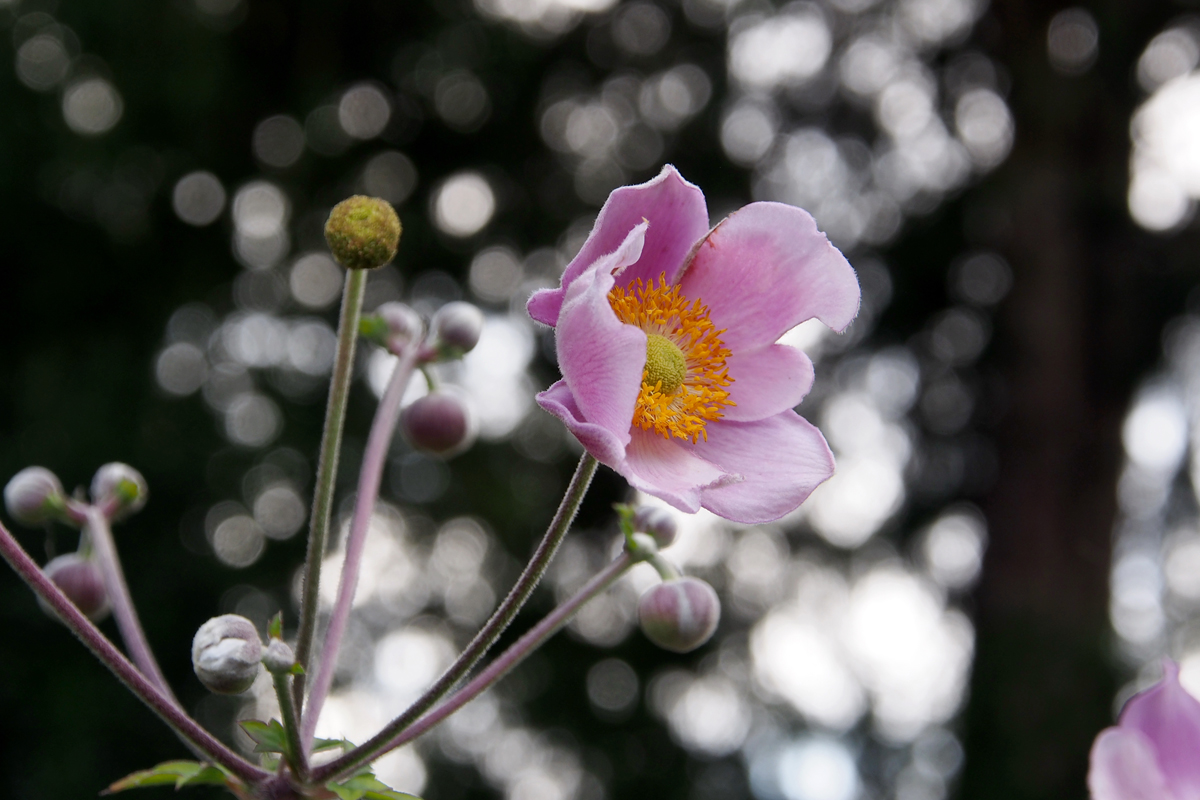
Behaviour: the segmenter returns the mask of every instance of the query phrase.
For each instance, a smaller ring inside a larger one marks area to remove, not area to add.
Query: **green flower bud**
[[[401,412],[400,426],[406,438],[417,449],[444,456],[456,454],[469,446],[474,437],[475,429],[473,420],[464,402],[453,394],[439,391],[427,395],[413,402]]]
[[[8,512],[13,519],[25,525],[34,526],[40,525],[55,517],[64,506],[65,500],[63,489],[59,479],[50,471],[41,467],[29,467],[22,470],[10,479],[4,490],[4,501]]]
[[[263,654],[263,647],[255,626],[246,618],[231,613],[210,619],[200,627],[194,638],[192,648],[192,661],[195,674],[210,691],[221,694],[238,694],[250,688],[258,674]]]
[[[663,508],[652,506],[643,506],[638,508],[633,517],[632,525],[635,531],[648,534],[653,538],[660,549],[670,546],[677,539],[677,524],[673,515]]]
[[[129,465],[118,462],[103,465],[94,475],[90,490],[93,503],[97,505],[105,505],[110,503],[115,507],[110,519],[117,520],[130,516],[144,507],[148,498],[148,486],[141,473]]]
[[[638,601],[639,625],[644,634],[657,645],[672,652],[684,653],[695,649],[709,640],[717,628],[720,616],[720,602],[714,589],[704,581],[691,577],[666,581],[647,590]]]
[[[351,197],[337,204],[332,211],[325,226],[326,240],[335,259],[348,269],[375,269],[394,259],[402,229],[400,220],[391,205],[384,200],[359,195]]]
[[[76,553],[68,553],[54,558],[45,565],[43,572],[77,607],[86,616],[95,621],[102,620],[110,611],[108,595],[98,566],[92,561]],[[39,598],[39,604],[48,615],[58,618],[52,608]]]
[[[435,338],[435,345],[448,356],[457,357],[474,349],[480,338],[484,323],[484,317],[480,309],[469,303],[458,301],[445,304],[435,313],[430,325]]]

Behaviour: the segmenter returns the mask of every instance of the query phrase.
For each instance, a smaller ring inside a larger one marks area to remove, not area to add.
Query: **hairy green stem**
[[[337,345],[319,457],[303,581],[300,623],[296,647],[297,664],[308,670],[318,618],[320,569],[327,543],[342,435],[353,369],[355,350],[368,270],[347,270],[340,314]],[[302,672],[293,682],[292,691],[297,712],[302,713],[305,677]]]
[[[170,727],[183,742],[202,756],[222,766],[249,784],[257,784],[271,775],[243,759],[214,737],[181,709],[177,703],[127,659],[45,574],[23,549],[7,529],[0,525],[0,554],[34,592],[51,607],[69,629],[132,693]]]
[[[332,762],[313,770],[313,782],[321,783],[339,777],[376,758],[415,739],[434,727],[498,681],[566,624],[582,605],[606,589],[637,562],[629,552],[625,551],[592,579],[572,597],[560,605],[445,702],[413,724],[397,734],[388,735],[388,728],[367,742]]]
[[[299,721],[293,696],[288,682],[289,672],[276,672],[271,675],[281,711],[282,721],[286,734],[289,748],[288,763],[296,777],[302,782],[308,779],[309,767],[301,739]]]

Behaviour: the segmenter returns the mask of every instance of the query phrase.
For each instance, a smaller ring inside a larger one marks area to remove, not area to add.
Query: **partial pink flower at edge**
[[[1179,666],[1169,659],[1163,659],[1164,680],[1132,698],[1123,709],[1117,725],[1106,729],[1097,736],[1090,755],[1088,786],[1093,800],[1197,800],[1200,796],[1200,703],[1183,688],[1179,681]]]
[[[754,203],[739,210],[710,231],[703,194],[669,165],[655,179],[638,186],[622,187],[611,194],[578,256],[566,267],[560,288],[539,291],[528,302],[529,313],[536,320],[556,327],[556,343],[562,379],[537,397],[540,405],[560,418],[591,454],[624,476],[631,485],[690,513],[703,507],[737,522],[754,523],[776,519],[797,507],[833,470],[833,458],[821,433],[793,410],[811,388],[814,367],[804,352],[776,343],[782,333],[813,317],[839,332],[857,315],[860,293],[854,270],[802,209],[776,203]],[[660,278],[686,302],[700,301],[727,352],[728,399],[718,418],[709,419],[695,442],[632,425],[647,361],[647,332],[620,319],[610,302],[610,293]]]

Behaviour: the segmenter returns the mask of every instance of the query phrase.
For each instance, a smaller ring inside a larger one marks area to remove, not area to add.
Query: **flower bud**
[[[293,649],[280,639],[271,639],[265,650],[262,661],[267,670],[273,674],[290,672],[295,665],[296,661]]]
[[[434,314],[431,324],[437,346],[441,349],[447,351],[447,355],[459,356],[472,350],[478,342],[484,325],[484,317],[480,309],[469,303],[458,301],[445,304]]]
[[[417,449],[444,456],[452,455],[466,448],[474,437],[474,424],[464,402],[454,395],[446,392],[434,392],[416,400],[401,412],[400,425],[405,437]]]
[[[677,539],[677,524],[673,515],[663,508],[652,506],[643,506],[638,508],[634,515],[632,523],[635,531],[650,534],[660,549],[670,546]]]
[[[90,491],[93,503],[100,505],[113,503],[115,508],[110,517],[115,520],[125,518],[140,510],[146,504],[148,496],[148,485],[140,472],[128,465],[118,462],[102,465],[93,478]]]
[[[192,659],[195,674],[210,691],[221,694],[236,694],[248,690],[257,676],[263,655],[263,647],[255,626],[247,619],[238,615],[228,614],[210,619],[199,628],[193,640]]]
[[[40,525],[54,517],[65,501],[62,485],[53,473],[43,467],[29,467],[22,470],[10,479],[4,490],[4,501],[9,514],[17,521],[30,526]]]
[[[424,324],[419,314],[409,306],[398,302],[387,302],[378,307],[374,313],[382,320],[386,328],[385,339],[390,349],[396,349],[419,341],[424,333]]]
[[[100,570],[94,562],[76,553],[67,553],[51,560],[43,568],[44,573],[77,607],[86,616],[96,622],[102,619],[110,612],[109,600]],[[52,608],[39,598],[39,603],[47,614],[56,616]]]
[[[680,653],[690,652],[708,641],[716,630],[720,616],[720,602],[714,589],[704,581],[691,577],[685,577],[658,584],[645,592],[639,600],[638,609],[640,626],[647,638],[664,649]]]
[[[336,204],[325,225],[325,238],[335,259],[347,269],[373,269],[379,267],[394,259],[402,229],[398,216],[390,204],[381,199],[357,195]]]

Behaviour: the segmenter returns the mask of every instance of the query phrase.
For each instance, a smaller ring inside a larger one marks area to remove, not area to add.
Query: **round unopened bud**
[[[658,584],[645,592],[639,600],[638,609],[640,626],[645,635],[658,646],[674,652],[684,653],[695,649],[709,640],[717,628],[720,616],[720,604],[716,591],[707,583],[694,577],[684,577]]]
[[[484,316],[481,310],[470,303],[455,301],[442,306],[434,315],[431,322],[431,328],[434,334],[437,346],[458,355],[471,351],[477,344],[481,336],[484,323]]]
[[[45,574],[76,606],[84,615],[95,621],[103,619],[110,610],[108,595],[99,569],[94,562],[76,553],[68,553],[56,557],[48,562],[42,570]],[[39,598],[39,603],[49,615],[55,616],[51,607]]]
[[[335,206],[326,222],[325,231],[326,240],[335,259],[347,269],[375,269],[391,261],[396,254],[402,229],[400,221],[393,207],[385,200],[359,195],[348,198]]]
[[[444,456],[452,455],[468,447],[474,437],[474,424],[465,403],[455,395],[439,391],[427,395],[413,402],[401,412],[400,425],[405,436],[414,447],[424,451]]]
[[[280,639],[272,639],[266,648],[262,660],[263,664],[270,673],[283,673],[290,672],[296,662],[293,649]]]
[[[677,539],[677,524],[673,515],[663,508],[652,506],[640,506],[633,516],[633,526],[635,531],[648,534],[653,538],[660,549],[670,546]]]
[[[424,324],[419,314],[408,305],[398,302],[388,302],[381,305],[376,309],[375,313],[385,324],[388,345],[394,349],[398,346],[404,346],[419,341],[424,333]]]
[[[12,477],[4,489],[4,500],[8,512],[16,521],[28,525],[40,525],[53,518],[64,502],[64,495],[61,483],[53,473],[43,467],[29,467],[22,470]]]
[[[148,487],[145,479],[138,470],[124,463],[114,462],[102,466],[93,477],[90,492],[94,504],[101,505],[111,503],[116,507],[111,516],[113,520],[121,519],[139,511],[146,504],[148,496]]]
[[[248,690],[257,676],[263,655],[263,647],[254,623],[243,617],[231,613],[210,619],[199,628],[193,640],[192,659],[195,674],[210,691],[221,694],[236,694]]]

